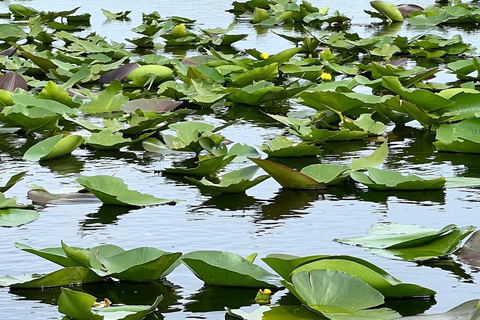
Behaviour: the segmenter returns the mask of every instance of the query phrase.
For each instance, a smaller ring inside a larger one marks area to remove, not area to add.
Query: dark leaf
[[[122,80],[126,78],[129,73],[139,66],[139,64],[135,62],[133,63],[129,63],[125,65],[123,65],[114,70],[107,73],[101,76],[99,80],[100,84],[107,84],[117,79]]]
[[[15,89],[20,88],[26,91],[28,91],[28,87],[27,83],[23,77],[19,74],[15,72],[10,72],[0,77],[0,89],[2,89],[8,91],[13,92]]]

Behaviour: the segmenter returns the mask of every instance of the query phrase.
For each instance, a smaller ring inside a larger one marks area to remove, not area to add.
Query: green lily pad
[[[197,153],[201,150],[201,146],[199,145],[199,141],[201,138],[208,137],[215,141],[217,144],[225,139],[219,134],[214,133],[215,126],[203,122],[193,121],[187,122],[179,122],[168,126],[175,131],[178,136],[173,136],[165,134],[162,135],[166,145],[172,150],[185,151],[193,151]]]
[[[368,231],[369,235],[342,239],[335,239],[337,242],[364,247],[370,252],[380,256],[392,259],[415,260],[426,260],[445,256],[454,252],[460,247],[461,241],[476,229],[474,226],[470,226],[459,228],[452,224],[445,227],[439,230],[422,226],[414,225],[384,224],[375,224],[372,229]]]
[[[274,140],[270,140],[266,145],[261,146],[261,150],[269,156],[274,157],[301,157],[314,156],[318,155],[322,152],[321,148],[313,143],[302,142],[296,143],[290,140],[283,136],[277,136]]]
[[[6,209],[0,209],[0,227],[16,227],[36,220],[39,216],[38,212],[35,210],[15,208],[10,208]]]
[[[465,302],[451,309],[444,313],[438,314],[419,315],[403,317],[402,319],[409,320],[476,320],[480,314],[478,307],[480,300],[474,299]]]
[[[248,158],[259,166],[272,176],[275,180],[285,188],[302,189],[325,189],[326,185],[298,171],[292,169],[286,166],[267,160],[258,159],[254,158]]]
[[[236,76],[232,76],[234,83],[240,87],[244,87],[253,83],[254,81],[257,82],[261,80],[271,81],[276,79],[278,74],[278,63],[272,63],[262,67],[255,68],[251,70]]]
[[[268,272],[259,266],[254,264],[246,259],[233,253],[218,251],[196,251],[185,254],[181,259],[184,263],[196,276],[207,284],[213,285],[239,287],[274,288],[281,286],[279,280],[275,275]]]
[[[91,114],[109,112],[120,111],[122,105],[128,101],[129,99],[121,93],[122,87],[121,83],[117,80],[115,80],[107,87],[99,93],[91,98],[91,102],[86,103],[79,107],[79,110],[85,113]]]
[[[86,138],[85,142],[87,145],[97,149],[110,150],[120,149],[125,146],[129,145],[133,143],[132,139],[128,138],[124,138],[122,133],[118,132],[114,132],[111,130],[101,130],[103,131],[91,133],[91,136]]]
[[[68,155],[74,150],[84,143],[83,137],[76,135],[71,135],[64,137],[61,135],[57,135],[48,138],[36,144],[27,150],[23,156],[24,159],[31,161],[42,161],[56,158]]]
[[[229,163],[237,156],[234,155],[230,156],[224,155],[219,156],[207,157],[203,159],[196,162],[197,167],[191,168],[182,168],[178,167],[172,168],[167,168],[162,171],[169,174],[180,174],[190,176],[207,176],[214,175]]]
[[[10,24],[0,24],[0,40],[7,42],[16,42],[25,38],[26,38],[26,34],[20,27]]]
[[[292,272],[291,277],[300,272],[315,270],[331,270],[343,272],[350,274],[364,281],[377,290],[385,297],[405,298],[406,297],[416,298],[421,297],[433,297],[436,292],[432,290],[413,284],[403,283],[389,274],[385,271],[366,261],[358,258],[346,256],[330,256],[306,263],[298,267]]]
[[[67,267],[45,275],[33,274],[35,275],[26,275],[15,277],[5,276],[7,277],[0,277],[0,286],[9,286],[13,288],[38,288],[62,286],[83,283],[101,282],[103,279],[90,269],[83,267]]]
[[[139,320],[144,318],[148,314],[154,311],[164,298],[163,296],[159,296],[152,305],[131,305],[113,306],[115,305],[95,307],[96,301],[96,297],[90,295],[86,293],[74,291],[66,288],[61,288],[62,292],[58,301],[58,308],[59,312],[64,314],[73,319],[96,320],[108,319],[115,320]]]
[[[206,190],[213,195],[216,196],[223,193],[241,193],[254,186],[269,178],[269,176],[265,175],[259,176],[252,180],[251,180],[259,168],[255,166],[251,166],[245,168],[233,171],[225,174],[220,177],[220,183],[214,183],[204,178],[200,181],[193,178],[186,177],[187,179],[198,186],[202,189]]]
[[[104,175],[96,175],[98,176],[84,177],[77,178],[76,181],[97,197],[105,204],[113,205],[138,207],[170,203],[174,202],[173,200],[161,199],[147,194],[143,194],[137,191],[128,189],[126,185],[121,178]]]
[[[425,190],[439,190],[444,189],[446,181],[444,177],[429,179],[424,179],[412,174],[404,175],[399,172],[384,170],[373,168],[366,168],[368,175],[363,172],[354,172],[350,174],[352,179],[367,186],[368,188],[376,190],[402,190],[406,191]]]
[[[385,1],[371,1],[370,4],[371,6],[382,14],[390,20],[393,21],[403,22],[403,16],[402,14],[396,6],[392,4]]]
[[[23,172],[21,172],[10,177],[9,179],[4,186],[0,186],[0,192],[3,193],[5,192],[14,186],[17,182],[21,181],[27,172],[25,171]]]
[[[436,132],[436,142],[433,143],[439,151],[473,153],[480,153],[480,140],[478,131],[480,124],[480,118],[473,118],[449,125],[441,125]]]
[[[344,181],[348,178],[351,171],[350,167],[346,165],[328,164],[314,164],[303,168],[299,173],[306,175],[320,183],[323,183],[328,186],[337,185]]]
[[[282,283],[304,304],[313,311],[323,315],[330,319],[391,319],[398,318],[399,314],[389,308],[369,309],[380,305],[384,303],[384,298],[381,293],[362,280],[347,273],[331,270],[313,270],[296,273],[292,278],[292,282],[283,281]]]
[[[294,320],[325,320],[325,317],[317,314],[302,306],[290,305],[270,305],[268,306],[261,306],[257,309],[250,313],[244,311],[240,309],[235,309],[225,308],[229,315],[240,319],[249,320],[281,320],[285,319]]]
[[[293,255],[285,254],[270,254],[261,259],[278,274],[284,279],[291,282],[291,275],[294,269],[303,264],[317,260],[323,258],[330,256],[328,255],[317,255],[302,257]]]

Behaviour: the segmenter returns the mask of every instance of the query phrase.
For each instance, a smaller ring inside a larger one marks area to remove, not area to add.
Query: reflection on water
[[[186,298],[187,302],[183,305],[187,311],[196,312],[223,311],[226,306],[234,309],[255,304],[254,300],[258,289],[246,288],[234,288],[215,286],[205,285],[196,293]]]
[[[179,294],[181,287],[166,280],[146,282],[131,283],[127,282],[118,282],[111,280],[98,283],[86,284],[79,286],[68,287],[73,290],[83,292],[95,296],[98,300],[102,300],[107,297],[113,304],[141,305],[152,304],[158,296],[162,295],[164,299],[158,307],[159,311],[165,313],[179,311],[181,303],[177,300],[181,298]],[[10,293],[14,295],[17,300],[29,300],[38,301],[48,304],[57,305],[61,290],[60,286],[55,288],[31,289],[10,288]]]
[[[200,211],[206,208],[214,208],[223,211],[251,210],[258,208],[262,202],[257,201],[254,197],[246,195],[244,192],[240,194],[222,194],[216,197],[211,198],[198,206],[191,210],[193,212]]]
[[[385,303],[381,306],[384,307],[391,308],[399,313],[403,316],[410,316],[420,314],[428,310],[438,302],[433,298],[424,298],[426,299],[419,298],[415,299],[409,298],[411,299],[386,299]]]
[[[92,213],[88,214],[84,221],[80,222],[80,228],[85,231],[88,230],[95,230],[102,229],[106,228],[109,224],[116,224],[120,216],[131,212],[135,210],[135,208],[129,207],[117,206],[107,205],[103,205],[99,207],[97,212]]]
[[[378,203],[386,204],[390,201],[394,201],[404,203],[408,203],[416,205],[425,206],[441,205],[445,204],[445,192],[442,190],[414,191],[416,192],[406,191],[391,191],[371,190],[367,190],[364,192],[359,193],[359,200]]]
[[[40,162],[40,165],[49,169],[53,173],[61,175],[67,175],[76,173],[80,173],[84,168],[85,162],[80,160],[77,157],[70,155],[64,157],[56,159],[52,159],[48,161],[44,161]]]
[[[419,261],[416,263],[420,266],[425,266],[433,268],[438,268],[446,271],[453,275],[460,281],[467,283],[474,283],[474,279],[472,275],[467,273],[464,269],[462,264],[455,261],[451,258],[444,258],[442,259],[432,259],[423,261]]]
[[[261,206],[261,213],[255,217],[255,223],[262,223],[269,222],[272,220],[280,220],[288,218],[298,217],[303,214],[308,214],[305,211],[299,212],[299,210],[304,210],[310,207],[312,202],[318,200],[319,196],[323,191],[319,190],[307,190],[285,189],[281,189],[269,203]]]

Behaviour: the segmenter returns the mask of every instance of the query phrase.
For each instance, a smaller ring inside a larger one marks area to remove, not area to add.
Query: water
[[[40,248],[59,246],[61,240],[72,246],[88,247],[106,243],[115,244],[127,249],[143,246],[157,247],[166,251],[222,250],[234,252],[245,256],[257,251],[260,258],[272,253],[287,253],[299,255],[324,254],[353,255],[375,263],[403,281],[428,287],[438,292],[432,306],[419,306],[428,313],[443,312],[467,300],[478,298],[477,272],[464,265],[446,263],[445,269],[433,266],[383,259],[367,253],[361,248],[340,245],[331,239],[364,234],[375,222],[427,225],[438,229],[452,222],[460,226],[478,225],[479,200],[478,189],[464,188],[422,193],[379,193],[351,187],[316,191],[282,190],[274,180],[270,179],[247,191],[246,195],[222,196],[215,199],[200,193],[197,188],[155,173],[186,157],[180,153],[157,155],[135,150],[108,152],[76,150],[71,157],[42,164],[25,162],[20,157],[34,143],[21,136],[0,134],[0,149],[2,179],[24,170],[29,172],[24,180],[7,192],[8,197],[17,196],[22,203],[30,203],[26,196],[29,185],[40,185],[50,190],[76,186],[75,179],[82,175],[108,174],[123,178],[131,188],[161,197],[185,200],[173,206],[161,206],[138,209],[111,208],[96,202],[66,205],[49,205],[42,209],[38,220],[21,227],[0,229],[2,262],[0,266],[0,275],[51,272],[58,269],[56,265],[12,247],[16,241]],[[100,298],[106,296],[115,302],[143,304],[151,303],[159,293],[166,297],[159,312],[148,319],[221,319],[225,317],[224,306],[235,308],[250,304],[256,290],[206,287],[182,265],[163,281],[141,284],[107,283],[79,288]],[[129,29],[141,24],[141,12],[149,13],[156,10],[163,16],[177,15],[196,19],[198,26],[204,28],[227,27],[235,18],[225,10],[230,9],[230,1],[192,1],[185,0],[137,2],[34,0],[20,3],[41,10],[67,10],[80,5],[79,13],[90,12],[92,16],[90,29],[115,41],[135,36]],[[426,176],[465,176],[478,177],[480,172],[477,156],[439,153],[432,147],[433,135],[415,127],[395,128],[389,137],[391,152],[384,167]],[[60,290],[12,290],[0,288],[0,314],[3,319],[62,319],[55,305]],[[245,119],[221,132],[231,141],[259,145],[284,132],[283,128],[270,122],[257,108],[231,108],[226,117]],[[380,141],[328,143],[323,146],[324,152],[319,158],[322,162],[347,163],[351,157],[364,156],[380,146]],[[239,33],[249,33],[248,39],[235,46],[239,49],[253,48],[272,53],[288,48],[290,44],[265,29],[257,29],[242,21],[235,30]],[[369,8],[368,1],[338,1],[328,3],[331,8],[353,18],[352,30],[363,35],[385,33],[384,28],[371,25],[372,20],[362,11]],[[460,32],[466,41],[478,46],[477,35],[454,28],[438,28],[431,31],[447,37]],[[131,10],[131,22],[106,21],[99,8],[115,12]],[[222,123],[218,115],[208,113],[204,115],[191,117],[216,124]],[[402,35],[411,35],[426,31],[405,25],[399,30]],[[274,301],[290,299],[285,290],[275,294]],[[294,167],[306,166],[305,160],[295,160],[287,163]],[[274,30],[288,34],[295,34],[295,29],[279,27]],[[8,4],[18,2],[2,1],[0,11],[5,13]],[[434,1],[419,1],[419,5],[430,6]],[[226,168],[230,170],[242,165],[233,163]],[[314,5],[324,6],[322,1],[311,1]],[[306,111],[294,105],[294,111]],[[259,258],[258,264],[266,266]],[[397,5],[403,1],[391,1]]]

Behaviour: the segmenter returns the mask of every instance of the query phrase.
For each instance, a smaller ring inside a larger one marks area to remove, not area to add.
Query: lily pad
[[[156,310],[157,306],[164,300],[163,296],[159,296],[152,305],[125,305],[117,306],[111,305],[107,306],[95,307],[96,301],[96,297],[90,295],[86,293],[74,291],[66,288],[61,288],[62,292],[58,301],[58,308],[59,312],[64,314],[73,319],[96,320],[108,319],[115,320],[139,320],[144,318],[148,314]]]
[[[225,139],[219,134],[214,134],[215,126],[203,122],[193,121],[189,122],[179,122],[168,126],[175,131],[178,136],[173,136],[165,134],[162,135],[166,145],[172,150],[185,151],[193,151],[197,153],[202,149],[198,141],[204,137],[208,137],[215,141],[217,144]]]
[[[283,283],[298,299],[310,309],[330,319],[391,319],[398,318],[399,314],[389,308],[370,309],[368,308],[376,307],[384,303],[384,298],[381,293],[360,279],[347,273],[331,270],[312,270],[296,273],[292,278],[292,282],[283,281]]]
[[[6,209],[0,209],[0,227],[16,227],[36,220],[39,216],[38,212],[35,210],[16,208],[10,208]]]
[[[302,189],[324,189],[327,187],[324,183],[316,181],[316,180],[304,174],[281,164],[277,163],[267,160],[258,159],[249,157],[249,159],[255,163],[263,169],[273,177],[279,183],[285,188]]]
[[[147,194],[140,193],[140,192],[128,189],[126,185],[121,178],[104,175],[98,175],[96,176],[76,178],[78,179],[76,181],[100,199],[104,204],[124,206],[142,207],[143,206],[157,205],[169,203],[173,203],[174,200],[161,199]]]
[[[302,142],[296,143],[290,140],[283,136],[277,136],[274,140],[270,140],[267,144],[262,146],[261,149],[264,152],[269,156],[274,157],[301,157],[314,156],[319,155],[322,151],[322,149],[313,143]]]
[[[352,179],[365,185],[370,189],[379,190],[402,190],[406,191],[425,190],[440,190],[444,188],[446,181],[444,177],[429,179],[425,179],[412,174],[404,175],[399,172],[384,170],[373,168],[367,168],[368,175],[363,172],[354,172],[350,174]]]
[[[0,186],[0,192],[4,193],[5,192],[14,186],[17,182],[21,181],[27,172],[25,171],[23,172],[21,172],[10,177],[9,179],[4,186]]]
[[[476,267],[480,267],[480,231],[475,231],[464,244],[457,253],[460,261],[469,265]]]
[[[445,256],[454,252],[461,246],[461,241],[476,229],[474,226],[470,226],[459,228],[455,225],[451,224],[439,230],[427,227],[415,225],[403,225],[390,223],[388,224],[376,224],[368,231],[369,235],[342,239],[335,239],[337,242],[364,247],[370,252],[380,256],[392,259],[399,259],[416,261],[419,260],[426,260]]]
[[[480,140],[479,136],[480,118],[470,118],[472,119],[467,119],[458,123],[447,125],[443,124],[436,130],[436,142],[433,143],[439,151],[473,153],[480,153]]]
[[[216,196],[223,193],[241,193],[254,186],[269,178],[269,176],[265,175],[259,176],[252,180],[252,178],[258,170],[258,166],[252,166],[230,172],[225,174],[220,177],[220,183],[214,183],[204,178],[200,181],[193,178],[186,177],[187,179],[198,186],[202,189],[206,190],[213,195]]]
[[[23,156],[24,159],[31,161],[42,161],[55,158],[62,157],[68,155],[77,148],[82,145],[84,141],[83,137],[76,135],[71,135],[64,137],[61,135],[57,135],[48,138],[36,144],[27,150]]]
[[[231,156],[224,155],[220,156],[207,157],[196,162],[197,167],[191,168],[182,168],[178,167],[172,168],[167,168],[162,171],[169,174],[181,174],[189,176],[205,176],[214,175],[229,163],[237,156],[233,155]]]
[[[358,258],[346,256],[330,256],[306,263],[298,267],[292,272],[291,277],[300,272],[315,270],[331,270],[343,272],[350,274],[364,281],[377,290],[385,297],[396,298],[403,298],[408,297],[413,298],[424,297],[433,297],[436,292],[432,290],[413,284],[403,283],[389,274],[385,271],[366,261]]]
[[[96,274],[96,273],[89,269],[84,267],[67,267],[45,275],[33,274],[35,275],[26,275],[15,277],[6,276],[0,278],[0,286],[9,286],[13,288],[38,288],[62,286],[75,284],[99,282],[104,279]]]
[[[196,276],[207,284],[223,286],[242,287],[271,288],[276,288],[281,286],[279,280],[275,275],[268,272],[259,266],[254,264],[246,259],[233,253],[218,251],[196,251],[185,254],[181,259],[184,263]]]

